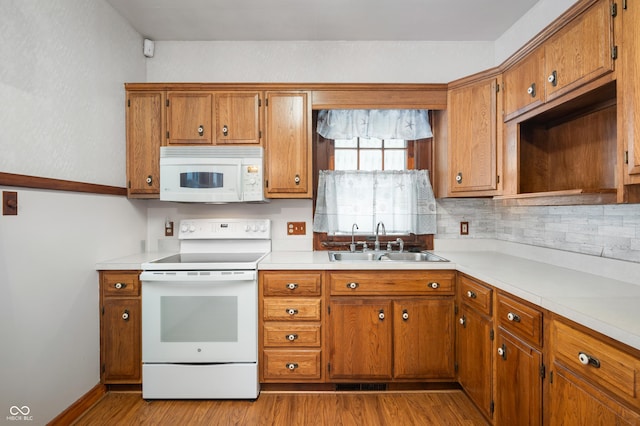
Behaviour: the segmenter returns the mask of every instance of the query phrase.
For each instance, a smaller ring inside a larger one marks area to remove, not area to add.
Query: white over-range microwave
[[[263,177],[263,147],[216,146],[192,146],[188,147],[160,147],[160,200],[182,202],[224,203],[239,202],[264,202]]]

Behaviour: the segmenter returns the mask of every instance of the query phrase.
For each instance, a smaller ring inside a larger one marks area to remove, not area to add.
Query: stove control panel
[[[187,219],[180,222],[178,238],[182,239],[271,239],[271,234],[270,219]]]

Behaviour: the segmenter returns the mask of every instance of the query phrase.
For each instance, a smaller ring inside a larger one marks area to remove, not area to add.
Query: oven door
[[[140,276],[142,283],[142,358],[144,363],[202,363],[257,362],[257,286],[256,271],[145,271]]]

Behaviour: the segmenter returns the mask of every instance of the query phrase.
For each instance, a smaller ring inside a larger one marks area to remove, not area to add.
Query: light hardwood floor
[[[458,390],[432,391],[384,392],[262,392],[257,401],[205,400],[162,400],[144,401],[138,392],[111,392],[73,424],[77,425],[251,425],[284,425],[288,426],[309,425],[352,425],[356,426],[383,425],[489,425],[462,391]]]

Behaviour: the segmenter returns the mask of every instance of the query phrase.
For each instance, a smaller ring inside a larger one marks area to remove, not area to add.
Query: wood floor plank
[[[262,392],[256,401],[234,400],[160,400],[144,401],[139,393],[125,393],[111,392],[74,423],[78,426],[115,425],[206,425],[300,426],[349,426],[426,425],[441,426],[460,425],[489,425],[461,390],[446,391],[364,392]]]

